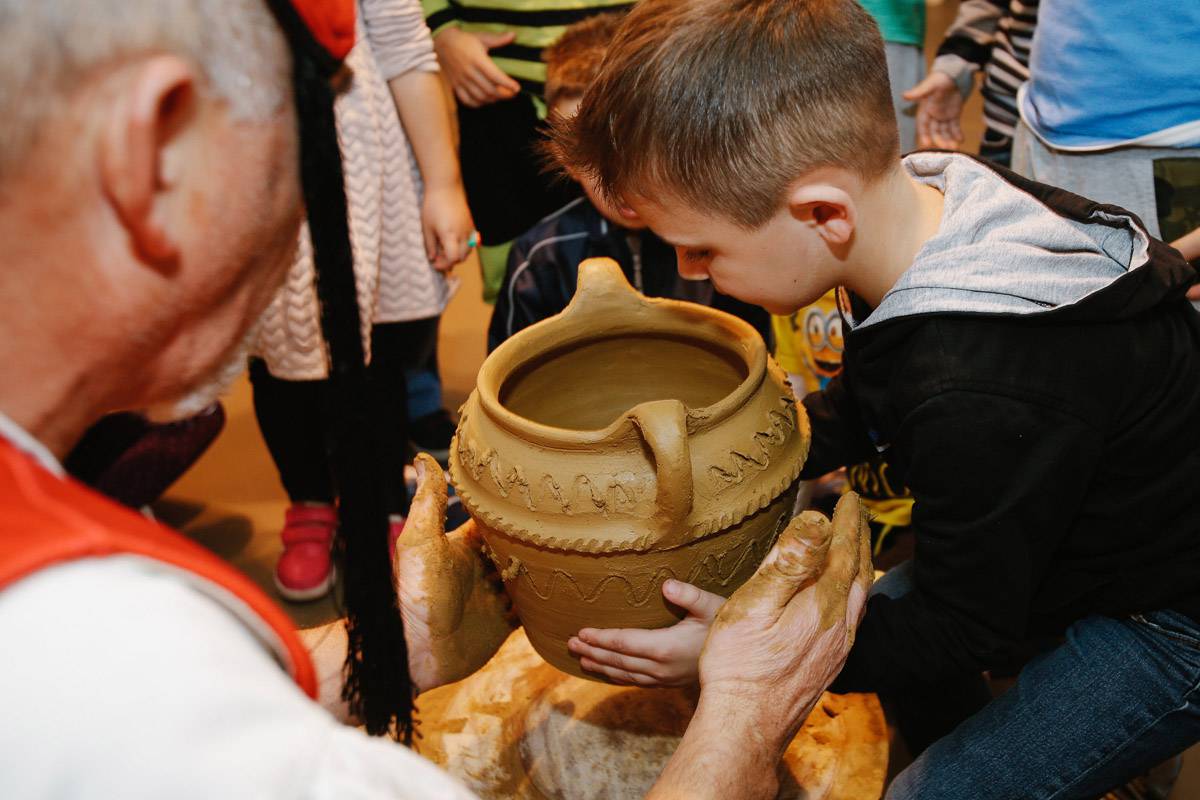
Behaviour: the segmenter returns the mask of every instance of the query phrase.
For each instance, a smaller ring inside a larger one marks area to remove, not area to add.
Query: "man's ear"
[[[165,168],[164,152],[174,142],[188,117],[194,113],[196,74],[188,63],[174,56],[160,54],[129,67],[130,73],[108,111],[107,123],[101,131],[99,152],[100,176],[107,199],[126,230],[137,253],[145,262],[157,268],[170,267],[178,257],[178,244],[171,230],[163,200],[179,179]]]
[[[793,218],[811,226],[831,247],[843,248],[851,241],[856,224],[856,211],[853,198],[845,189],[830,182],[802,182],[793,187],[788,197],[788,206]]]

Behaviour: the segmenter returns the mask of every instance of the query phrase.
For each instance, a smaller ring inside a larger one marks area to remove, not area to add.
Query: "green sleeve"
[[[421,0],[422,7],[426,22],[434,36],[441,30],[458,22],[456,12],[448,0]]]

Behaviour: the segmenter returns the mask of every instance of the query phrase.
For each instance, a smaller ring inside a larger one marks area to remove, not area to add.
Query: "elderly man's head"
[[[169,403],[206,382],[230,357],[282,278],[294,245],[300,214],[297,147],[286,42],[262,0],[0,0],[0,263],[0,353],[9,383],[23,378],[31,383],[19,398],[0,392],[0,407],[37,428],[36,412],[23,405],[63,405],[48,395],[69,392],[96,411]]]

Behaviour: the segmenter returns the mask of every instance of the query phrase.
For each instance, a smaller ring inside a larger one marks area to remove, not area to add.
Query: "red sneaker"
[[[285,525],[280,535],[285,548],[276,565],[274,579],[277,590],[285,598],[291,601],[311,601],[325,596],[332,588],[335,576],[331,558],[331,548],[337,524],[337,510],[330,505],[292,505],[285,513]]]

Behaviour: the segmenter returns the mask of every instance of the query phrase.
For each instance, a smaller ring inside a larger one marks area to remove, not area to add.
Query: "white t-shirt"
[[[465,800],[474,796],[430,762],[391,741],[371,737],[343,725],[303,694],[254,634],[229,611],[186,582],[172,568],[135,555],[85,559],[47,569],[0,591],[0,798],[184,799],[189,798],[401,798],[405,800]]]

